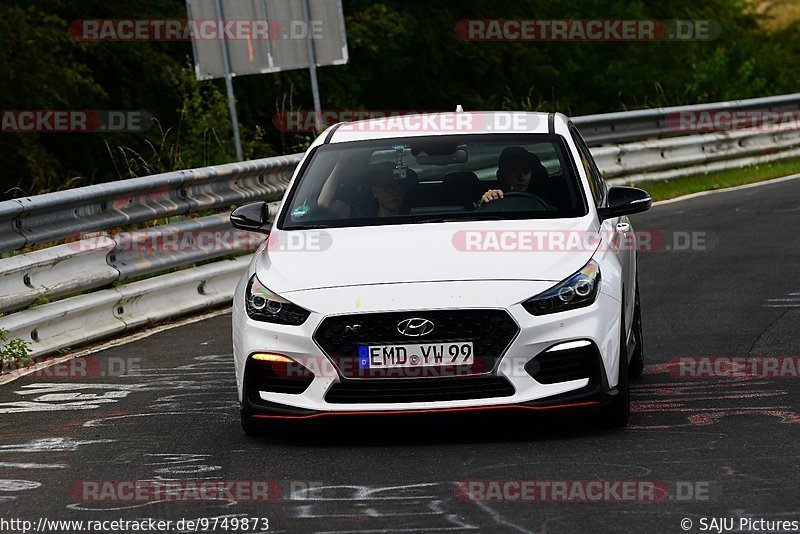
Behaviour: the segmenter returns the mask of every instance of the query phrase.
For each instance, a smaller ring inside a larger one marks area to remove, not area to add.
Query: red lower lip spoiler
[[[495,410],[504,410],[509,411],[514,410],[541,411],[586,407],[600,405],[597,400],[577,403],[565,404],[558,404],[546,406],[507,405],[485,406],[452,408],[430,409],[393,410],[373,411],[352,411],[324,412],[306,415],[276,415],[252,414],[252,418],[278,420],[305,420],[325,417],[348,416],[389,415],[403,415],[431,413],[435,414],[465,412],[477,412]]]

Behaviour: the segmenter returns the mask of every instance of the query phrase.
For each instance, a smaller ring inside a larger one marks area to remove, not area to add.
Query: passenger
[[[341,180],[346,168],[351,169],[356,165],[356,157],[351,153],[345,153],[337,162],[333,170],[323,186],[320,192],[317,202],[318,206],[331,213],[338,218],[345,219],[351,217],[352,208],[352,204],[336,198]]]
[[[393,173],[394,165],[384,165],[376,166],[374,173],[370,178],[370,197],[366,200],[373,206],[362,206],[354,202],[335,198],[339,189],[339,185],[344,168],[353,169],[352,158],[343,158],[336,166],[320,192],[317,204],[341,219],[351,218],[362,218],[376,215],[373,209],[377,209],[377,217],[384,217],[397,216],[405,213],[405,203],[409,180],[395,178]]]
[[[404,205],[408,188],[408,179],[397,179],[392,175],[387,176],[378,176],[375,180],[371,188],[372,193],[378,204],[378,217],[384,217],[397,216],[405,213]]]

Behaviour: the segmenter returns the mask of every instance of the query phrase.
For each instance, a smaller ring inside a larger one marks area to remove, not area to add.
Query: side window
[[[562,174],[561,161],[555,145],[550,142],[545,142],[531,145],[524,146],[527,150],[537,156],[540,161],[548,171],[549,177]]]
[[[575,127],[571,125],[570,131],[579,153],[581,161],[586,173],[593,197],[597,206],[600,206],[606,194],[607,189],[604,181],[596,165],[586,144]]]
[[[602,174],[599,169],[593,157],[590,157],[589,160],[594,175],[598,183],[598,185],[602,193],[602,198],[605,199],[608,189],[606,181],[602,178]],[[591,156],[591,152],[586,145],[586,152]],[[581,138],[582,142],[584,140]]]

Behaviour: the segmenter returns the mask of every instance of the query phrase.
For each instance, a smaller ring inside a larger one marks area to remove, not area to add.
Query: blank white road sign
[[[308,0],[310,12],[310,24],[305,23],[301,0],[221,0],[225,31],[232,76],[269,73],[288,70],[309,68],[307,41],[308,35],[312,38],[317,66],[339,65],[348,63],[348,54],[342,0]],[[210,39],[201,32],[193,32],[193,46],[197,80],[206,80],[225,76],[219,33],[213,34]],[[189,22],[196,27],[199,22],[217,21],[216,0],[187,0]]]

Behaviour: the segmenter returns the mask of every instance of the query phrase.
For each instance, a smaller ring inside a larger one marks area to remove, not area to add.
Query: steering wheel
[[[503,198],[494,200],[483,205],[480,209],[491,211],[529,211],[533,210],[540,211],[552,211],[554,208],[548,204],[539,196],[531,193],[520,191],[512,191],[504,194]]]

